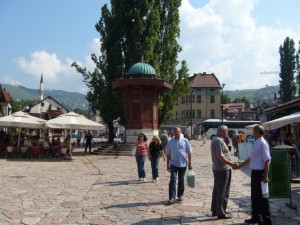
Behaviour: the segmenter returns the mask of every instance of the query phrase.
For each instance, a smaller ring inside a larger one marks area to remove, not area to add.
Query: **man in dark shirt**
[[[92,142],[93,136],[91,131],[88,131],[87,134],[86,134],[84,139],[86,143],[85,146],[85,152],[87,152],[87,147],[89,147],[89,152],[91,152]]]

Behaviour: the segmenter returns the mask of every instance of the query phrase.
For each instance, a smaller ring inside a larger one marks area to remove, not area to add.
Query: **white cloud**
[[[42,73],[46,75],[47,82],[53,83],[57,81],[58,79],[58,75],[61,74],[66,74],[68,71],[69,64],[63,64],[60,59],[59,59],[55,53],[49,53],[45,51],[36,51],[32,53],[30,53],[30,59],[27,61],[25,58],[21,57],[17,60],[18,65],[24,73],[39,79]]]
[[[296,31],[288,27],[284,28],[270,27],[259,25],[252,14],[254,9],[259,6],[259,1],[255,0],[229,0],[225,1],[221,0],[211,0],[201,8],[195,8],[190,4],[189,0],[183,0],[180,10],[181,22],[181,34],[180,43],[183,47],[183,51],[180,55],[180,59],[186,59],[190,70],[191,74],[202,72],[215,73],[219,80],[226,83],[226,89],[259,88],[267,85],[278,85],[279,76],[261,76],[259,72],[279,69],[279,56],[278,49],[287,35],[297,41],[300,36],[300,29]]]
[[[13,79],[9,76],[6,75],[6,77],[5,75],[2,81],[2,83],[13,85],[21,85],[21,82]]]

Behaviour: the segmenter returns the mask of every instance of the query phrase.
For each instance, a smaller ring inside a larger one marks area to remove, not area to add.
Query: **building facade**
[[[202,73],[195,74],[191,77],[189,77],[190,84],[190,88],[191,92],[185,96],[179,97],[173,113],[172,124],[177,124],[179,125],[190,126],[192,123],[194,126],[207,119],[221,119],[221,95],[222,87],[217,77],[213,74],[208,74],[204,72]]]

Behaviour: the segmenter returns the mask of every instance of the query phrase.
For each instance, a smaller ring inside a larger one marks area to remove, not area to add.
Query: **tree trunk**
[[[112,121],[108,123],[109,134],[108,141],[109,143],[113,143],[114,141],[114,137],[115,139],[114,135],[115,133],[114,132],[113,121]]]

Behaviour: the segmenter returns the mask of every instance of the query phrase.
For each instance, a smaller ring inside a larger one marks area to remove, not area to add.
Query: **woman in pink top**
[[[136,145],[136,157],[137,167],[138,171],[139,181],[144,181],[146,176],[145,169],[145,167],[144,166],[148,156],[149,156],[149,150],[147,141],[147,137],[142,133],[141,132],[138,136],[138,137]]]

